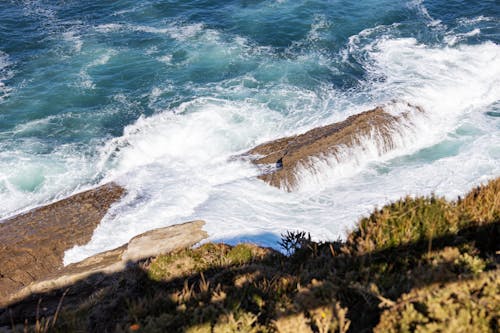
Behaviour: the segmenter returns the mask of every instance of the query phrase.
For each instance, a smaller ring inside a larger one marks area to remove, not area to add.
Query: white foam
[[[328,29],[331,25],[331,24],[324,15],[316,15],[314,21],[311,25],[311,28],[307,35],[307,39],[312,42],[313,42],[317,41],[321,39],[321,32],[326,29]]]
[[[80,185],[85,184],[95,175],[94,162],[75,150],[81,150],[71,145],[63,145],[50,154],[38,154],[37,151],[46,149],[37,139],[22,139],[23,151],[12,149],[14,146],[11,141],[9,150],[0,147],[0,196],[2,203],[0,207],[0,216],[4,218],[36,207],[48,200],[52,200],[66,196],[83,189]],[[9,145],[9,141],[4,144]]]
[[[162,27],[157,27],[142,25],[120,24],[114,23],[106,24],[102,24],[95,27],[96,32],[105,33],[124,31],[132,31],[149,33],[154,34],[166,34],[175,39],[182,41],[193,37],[197,35],[201,32],[207,33],[210,29],[204,29],[204,25],[200,23],[192,24],[179,24],[175,22]]]
[[[457,25],[453,28],[448,31],[444,34],[444,40],[449,46],[453,46],[464,41],[466,41],[471,37],[477,36],[481,35],[483,29],[493,28],[500,21],[490,17],[479,16],[472,18],[461,18],[457,20]],[[488,23],[492,22],[492,24]]]
[[[112,16],[121,16],[124,14],[132,13],[138,11],[136,10],[140,8],[146,4],[148,3],[139,3],[138,6],[134,6],[134,7],[117,11],[112,14]]]
[[[424,4],[424,0],[413,0],[408,3],[408,6],[417,10],[417,11],[424,19],[428,21],[428,26],[433,27],[443,27],[441,20],[436,19],[431,16],[428,11]]]
[[[113,23],[109,23],[107,24],[102,24],[95,27],[95,30],[98,32],[103,33],[107,33],[112,32],[119,31],[125,28],[125,25],[121,24]]]
[[[489,17],[487,16],[481,15],[476,17],[470,18],[461,18],[459,19],[459,23],[463,25],[472,25],[484,22],[493,22],[497,21],[498,23],[498,18]]]
[[[13,71],[9,69],[12,64],[10,60],[8,55],[0,50],[0,103],[11,94],[12,88],[6,85],[4,81],[11,79],[13,76]]]
[[[166,55],[164,55],[158,58],[159,61],[164,63],[168,65],[170,65],[172,60],[172,55],[168,54]]]
[[[91,89],[89,90],[95,89],[95,85],[93,81],[91,76],[89,75],[88,70],[93,68],[104,65],[114,56],[119,52],[113,49],[106,49],[104,50],[100,50],[95,58],[80,70],[79,74],[80,84],[79,82],[80,87],[86,89]]]
[[[162,103],[163,102],[162,95],[165,93],[171,92],[175,89],[174,88],[173,84],[169,84],[165,83],[162,87],[153,87],[151,91],[148,95],[148,107],[155,111],[159,113],[163,111]]]
[[[72,43],[73,45],[73,47],[76,52],[80,52],[82,48],[83,44],[83,42],[81,38],[78,34],[78,32],[73,30],[70,30],[63,33],[63,38],[64,40]]]
[[[452,46],[462,41],[467,39],[469,37],[478,36],[481,32],[480,28],[476,28],[466,33],[455,33],[449,34],[444,37],[444,41],[450,46]]]
[[[500,69],[500,46],[490,42],[475,46],[469,46],[465,45],[456,47],[432,48],[417,43],[415,39],[407,39],[383,39],[373,44],[369,54],[374,61],[372,65],[372,71],[376,73],[383,73],[386,82],[374,86],[375,94],[381,95],[382,91],[386,91],[412,103],[422,106],[440,123],[430,122],[437,127],[448,129],[456,123],[456,117],[493,103],[500,98],[500,91],[494,88],[499,85]]]
[[[47,19],[51,21],[56,19],[56,13],[53,9],[45,8],[48,7],[39,1],[35,0],[30,0],[28,1],[23,1],[23,11],[26,16],[43,17],[41,18]]]

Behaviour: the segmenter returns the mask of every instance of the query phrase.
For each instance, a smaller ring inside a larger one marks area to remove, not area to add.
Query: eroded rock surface
[[[0,222],[0,302],[10,294],[34,281],[42,278],[62,267],[64,252],[75,245],[82,245],[90,241],[93,232],[112,204],[121,198],[125,190],[117,184],[111,183],[72,196],[48,205],[35,209]]]
[[[408,120],[410,112],[422,112],[421,108],[406,103],[405,107],[409,110],[396,115],[385,111],[384,108],[380,107],[351,116],[344,121],[313,129],[300,135],[282,138],[262,144],[247,152],[252,158],[253,163],[261,165],[271,165],[270,171],[263,173],[259,178],[274,186],[290,191],[296,188],[298,167],[311,168],[313,163],[312,158],[335,158],[340,161],[343,149],[362,145],[362,140],[368,137],[376,137],[379,151],[383,153],[394,149],[396,145],[394,138],[394,133],[400,130],[401,123]]]
[[[48,275],[43,279],[34,282],[17,292],[6,297],[3,301],[0,298],[0,307],[5,306],[34,294],[46,293],[52,290],[72,285],[79,281],[101,274],[109,275],[124,270],[126,265],[135,263],[141,260],[170,252],[179,249],[190,247],[208,237],[208,234],[201,228],[205,225],[204,221],[198,220],[149,231],[134,237],[127,244],[115,249],[97,254],[80,262],[69,265]],[[92,279],[85,280],[91,290],[93,287]]]

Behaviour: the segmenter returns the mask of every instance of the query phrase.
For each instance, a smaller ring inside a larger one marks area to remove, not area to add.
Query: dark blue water
[[[500,128],[498,114],[500,107],[500,6],[498,1],[318,1],[1,1],[0,11],[0,216],[7,216],[112,179],[126,186],[130,194],[105,221],[88,247],[75,250],[74,258],[119,244],[139,232],[193,218],[205,219],[212,239],[258,239],[257,234],[274,234],[293,228],[309,230],[318,238],[335,238],[360,215],[377,205],[406,194],[444,193],[454,196],[482,181],[500,175]],[[397,150],[382,155],[368,137],[362,150],[346,152],[346,163],[319,165],[316,174],[304,174],[299,192],[291,194],[269,187],[252,177],[259,171],[243,162],[228,162],[229,158],[267,140],[304,131],[380,105],[389,105],[398,113],[407,101],[423,107],[427,113],[403,130]],[[262,237],[262,243],[271,243],[271,238]]]

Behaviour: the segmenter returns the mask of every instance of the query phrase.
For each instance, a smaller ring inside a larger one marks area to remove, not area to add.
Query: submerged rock
[[[10,294],[34,281],[42,278],[62,267],[64,252],[75,245],[82,245],[90,241],[93,232],[112,204],[120,199],[126,191],[117,184],[111,183],[72,196],[16,216],[0,222],[0,302]]]
[[[333,158],[339,162],[345,157],[345,149],[354,148],[363,144],[363,140],[370,139],[376,140],[377,149],[380,154],[390,151],[396,147],[394,134],[400,131],[402,123],[408,120],[411,111],[423,112],[422,108],[405,103],[405,111],[396,115],[388,112],[380,107],[351,116],[344,121],[316,128],[299,135],[282,138],[262,144],[248,151],[246,155],[250,156],[255,164],[268,166],[267,171],[258,177],[276,187],[291,191],[296,188],[298,180],[298,173],[300,168],[314,170],[314,158],[327,159]]]

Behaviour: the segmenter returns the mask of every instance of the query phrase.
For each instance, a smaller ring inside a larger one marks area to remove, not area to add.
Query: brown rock
[[[340,153],[343,147],[352,147],[361,144],[361,138],[375,132],[380,136],[382,142],[381,151],[386,152],[395,148],[393,133],[409,115],[409,111],[400,115],[393,115],[385,111],[380,106],[375,109],[351,116],[344,121],[313,129],[300,135],[282,138],[262,144],[247,152],[253,159],[253,163],[261,165],[271,164],[274,168],[258,177],[276,187],[291,191],[297,186],[297,170],[299,166],[308,168],[312,167],[311,157],[321,158],[326,157],[340,159]],[[422,113],[421,108],[407,104],[411,109]]]
[[[0,302],[10,294],[34,281],[42,278],[62,267],[64,252],[75,245],[82,245],[90,241],[93,232],[113,203],[120,199],[125,192],[123,188],[113,183],[111,183],[72,196],[48,205],[35,209],[0,222]]]
[[[69,265],[48,275],[43,279],[35,281],[17,292],[8,296],[0,300],[0,306],[7,306],[15,302],[25,298],[32,294],[45,293],[72,285],[79,281],[87,279],[90,290],[93,288],[92,283],[88,278],[102,273],[108,275],[124,270],[127,264],[133,264],[140,260],[167,253],[182,248],[190,247],[209,236],[202,228],[205,224],[205,221],[198,220],[149,231],[132,238],[129,243],[113,250],[103,252],[88,258],[80,262]]]

